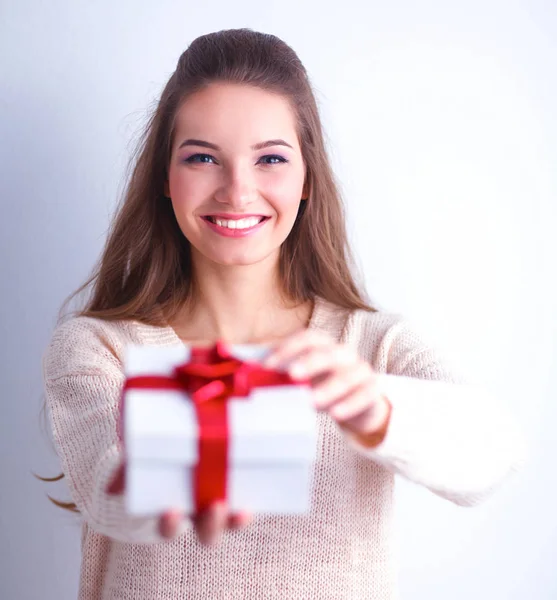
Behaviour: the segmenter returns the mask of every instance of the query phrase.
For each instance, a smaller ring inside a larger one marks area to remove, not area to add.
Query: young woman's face
[[[277,260],[279,249],[293,227],[304,191],[305,168],[298,139],[293,111],[285,98],[251,86],[219,83],[213,84],[189,97],[178,112],[166,191],[171,200],[178,224],[191,245],[194,260],[205,259],[223,265],[247,265],[266,260]]]

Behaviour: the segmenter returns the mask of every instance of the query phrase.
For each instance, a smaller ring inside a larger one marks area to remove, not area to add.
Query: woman
[[[390,599],[397,596],[390,542],[394,473],[399,474],[462,506],[473,505],[487,497],[522,461],[521,436],[510,415],[487,394],[458,380],[401,316],[371,309],[351,275],[342,206],[326,154],[318,111],[305,70],[293,50],[275,36],[235,29],[198,37],[181,56],[147,128],[122,208],[118,211],[97,270],[85,286],[95,284],[86,310],[57,327],[44,358],[45,388],[55,442],[75,505],[83,518],[80,600],[206,598],[300,599]],[[296,517],[230,514],[219,504],[192,519],[173,511],[154,519],[131,517],[124,510],[122,495],[107,493],[122,458],[117,436],[118,401],[123,381],[122,352],[127,343],[161,346],[179,343],[209,345],[218,339],[233,343],[265,343],[274,348],[267,365],[285,367],[293,377],[310,377],[319,418],[319,444],[310,514]]]

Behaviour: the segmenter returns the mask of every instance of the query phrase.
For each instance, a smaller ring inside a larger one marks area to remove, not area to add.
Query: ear
[[[169,198],[170,197],[169,184],[168,180],[165,180],[164,187],[164,193],[167,198]]]
[[[307,178],[306,179],[303,186],[302,193],[302,200],[306,200],[309,198],[310,188]]]

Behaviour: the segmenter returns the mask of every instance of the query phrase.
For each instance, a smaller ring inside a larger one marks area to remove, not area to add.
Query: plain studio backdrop
[[[65,485],[39,483],[30,472],[54,476],[60,467],[39,416],[43,399],[40,362],[62,300],[84,280],[102,248],[110,216],[123,188],[126,165],[136,138],[184,48],[198,35],[221,29],[247,27],[279,35],[297,51],[313,80],[323,117],[333,164],[346,202],[351,240],[373,302],[381,309],[405,314],[459,368],[507,399],[523,426],[530,445],[529,465],[484,504],[472,509],[458,507],[398,478],[397,532],[403,600],[553,600],[557,597],[556,546],[556,377],[555,210],[557,149],[557,5],[552,1],[348,1],[331,3],[291,1],[236,2],[149,1],[92,2],[3,0],[0,4],[0,192],[2,417],[0,421],[0,597],[4,600],[71,600],[76,598],[79,564],[79,527],[76,517],[49,504],[46,493],[68,500]]]

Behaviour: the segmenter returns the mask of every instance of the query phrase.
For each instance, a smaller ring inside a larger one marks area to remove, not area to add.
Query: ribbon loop
[[[192,394],[192,399],[196,404],[219,399],[224,400],[226,399],[227,385],[221,380],[214,380],[204,385]]]

